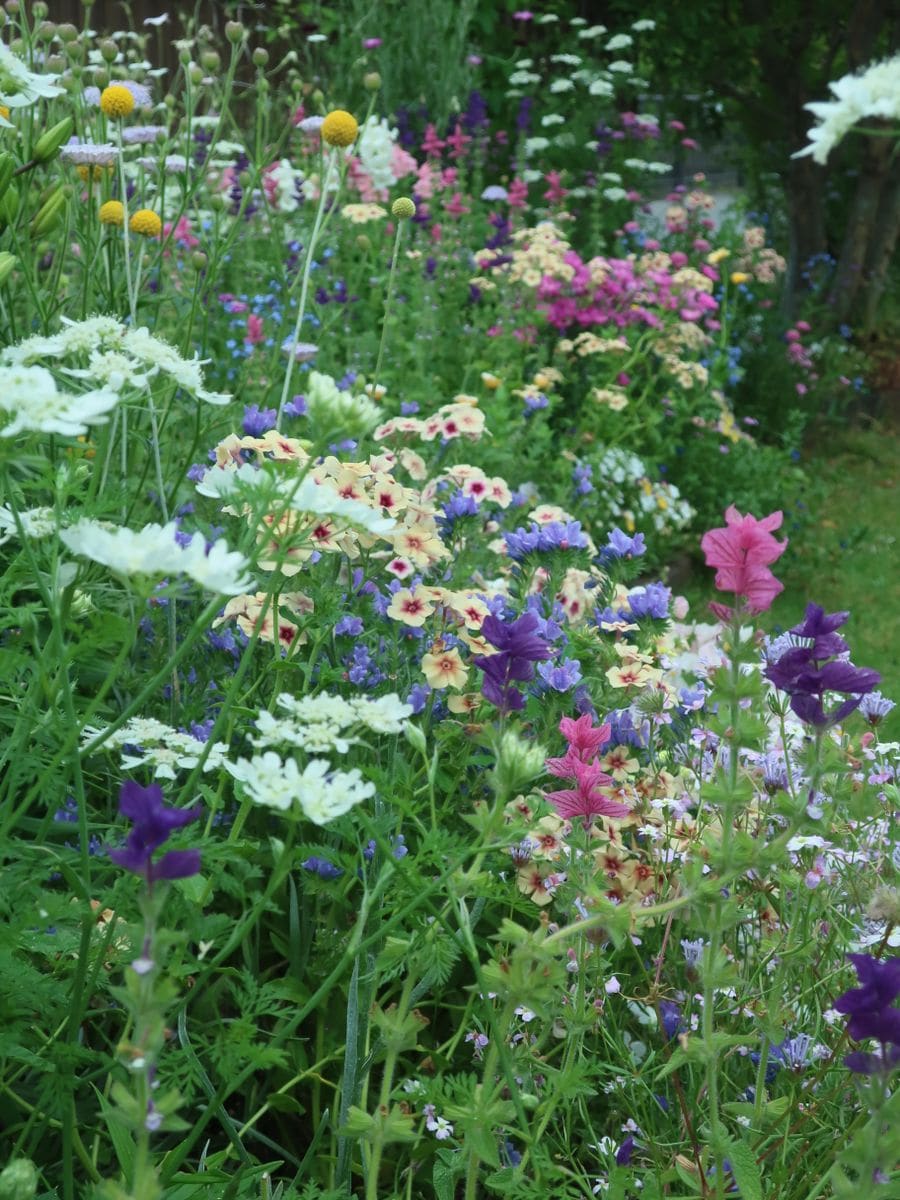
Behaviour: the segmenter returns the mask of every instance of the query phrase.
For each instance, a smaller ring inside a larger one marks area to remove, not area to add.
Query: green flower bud
[[[70,139],[74,130],[74,121],[71,116],[67,116],[41,135],[36,144],[33,151],[33,158],[39,163],[46,163],[57,155],[61,146]]]
[[[227,21],[225,27],[225,32],[227,40],[234,45],[240,44],[245,36],[245,27],[241,22],[235,21]]]
[[[399,197],[393,203],[391,207],[392,215],[399,220],[412,218],[416,212],[416,208],[414,202],[408,197]]]
[[[119,51],[115,43],[111,39],[106,39],[99,44],[100,53],[105,62],[110,63],[114,62],[118,55]]]
[[[366,90],[374,93],[380,89],[382,82],[381,75],[377,72],[369,72],[363,76],[363,84]]]
[[[0,252],[0,288],[4,285],[9,278],[18,260],[16,256],[6,251]]]
[[[37,1191],[38,1179],[36,1169],[29,1159],[19,1158],[11,1161],[0,1174],[0,1200],[32,1200]]]
[[[264,47],[257,47],[252,54],[252,61],[255,66],[260,67],[266,66],[269,60],[269,53]]]

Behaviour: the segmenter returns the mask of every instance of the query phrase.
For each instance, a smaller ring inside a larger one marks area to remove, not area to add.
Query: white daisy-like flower
[[[13,110],[30,106],[42,98],[51,99],[62,94],[64,89],[54,83],[60,76],[51,74],[39,75],[31,72],[23,61],[17,56],[0,40],[0,102],[5,108]],[[12,123],[0,114],[0,127],[13,128]]]
[[[251,581],[246,575],[247,561],[240,553],[229,551],[223,541],[216,542],[206,553],[203,535],[195,533],[189,545],[182,547],[175,540],[177,526],[174,521],[166,525],[150,524],[137,531],[84,518],[60,533],[60,538],[71,552],[106,566],[123,575],[142,575],[161,578],[171,574],[184,574],[208,590],[220,595],[237,595],[247,591]]]
[[[107,414],[118,402],[118,394],[106,389],[97,389],[79,394],[60,392],[54,378],[45,367],[15,365],[0,368],[0,423],[9,415],[9,423],[0,426],[0,437],[13,437],[22,432],[37,432],[56,433],[66,436],[86,435],[91,424],[105,423]]]
[[[123,142],[127,145],[135,145],[152,144],[168,134],[167,127],[160,125],[143,125],[139,126],[132,126],[122,129]]]
[[[80,143],[74,140],[60,149],[60,159],[74,165],[97,166],[112,166],[118,161],[119,151],[117,147],[111,144]]]

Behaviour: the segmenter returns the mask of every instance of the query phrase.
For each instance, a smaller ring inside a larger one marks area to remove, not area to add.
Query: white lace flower
[[[351,702],[360,721],[374,732],[385,733],[401,733],[413,711],[412,706],[402,701],[395,692],[384,696],[375,698],[363,697],[356,698]]]
[[[222,541],[215,543],[207,554],[202,534],[195,533],[189,545],[182,547],[175,540],[177,526],[173,521],[166,525],[150,524],[137,531],[84,518],[60,533],[61,541],[74,553],[106,566],[123,575],[144,575],[159,578],[172,574],[184,574],[216,594],[235,595],[246,591],[250,581],[243,573],[249,564],[239,552],[231,552]]]
[[[262,755],[258,755],[249,760],[242,758],[235,763],[225,762],[226,768],[235,779],[242,783],[247,794],[254,803],[284,811],[288,810],[298,795],[301,777],[296,761],[290,758],[284,761],[272,750]],[[321,763],[326,770],[329,763]]]
[[[852,128],[865,118],[900,121],[900,54],[892,58],[873,63],[857,74],[848,74],[828,85],[836,100],[809,103],[804,106],[819,122],[807,133],[811,143],[795,154],[794,158],[811,155],[816,163],[825,164],[830,153]]]
[[[105,389],[97,389],[79,394],[63,393],[58,390],[56,382],[48,370],[41,366],[17,366],[0,367],[0,422],[7,415],[11,416],[10,422],[0,428],[0,437],[12,437],[24,431],[55,433],[67,436],[86,435],[91,424],[105,422],[107,413],[118,403],[118,394]]]
[[[331,772],[328,762],[316,759],[309,763],[303,773],[299,797],[302,810],[307,817],[317,825],[324,825],[375,794],[375,784],[364,781],[359,770],[355,769],[348,772],[337,771]]]
[[[26,537],[37,539],[43,538],[55,533],[57,526],[55,511],[49,507],[38,507],[28,510],[20,511],[18,515],[22,530]],[[7,507],[0,507],[0,545],[4,544],[12,537],[18,535],[19,528],[12,510]]]

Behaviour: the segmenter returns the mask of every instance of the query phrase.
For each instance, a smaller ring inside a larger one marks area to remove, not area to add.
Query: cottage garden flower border
[[[801,624],[767,639],[755,627],[779,591],[781,511],[760,518],[731,506],[701,541],[718,590],[713,623],[695,622],[646,565],[692,517],[688,500],[633,453],[666,454],[682,429],[725,450],[750,445],[726,398],[747,284],[774,283],[778,259],[751,227],[729,248],[708,243],[703,192],[674,194],[663,242],[621,225],[634,250],[584,258],[568,239],[563,174],[538,172],[549,210],[528,206],[538,142],[525,140],[523,174],[478,194],[509,209],[459,233],[439,263],[440,224],[471,215],[463,162],[480,126],[425,130],[423,163],[403,160],[387,119],[336,109],[297,113],[298,158],[216,161],[245,30],[229,25],[230,61],[220,84],[184,62],[186,148],[203,168],[167,196],[166,172],[184,177],[189,153],[138,160],[127,148],[167,139],[167,125],[129,126],[152,92],[114,42],[99,43],[75,142],[72,115],[41,131],[37,103],[64,103],[62,85],[36,66],[39,39],[82,62],[78,30],[34,28],[21,13],[16,51],[0,46],[5,116],[15,137],[1,159],[3,319],[16,332],[0,353],[4,688],[3,819],[3,1197],[221,1197],[772,1196],[795,1200],[889,1194],[900,1143],[894,1075],[900,1056],[895,744],[879,742],[879,723],[893,706],[839,632],[850,618],[810,603]],[[450,393],[396,403],[390,393],[410,364],[397,333],[442,301],[405,313],[423,253],[403,243],[425,230],[451,297],[467,308],[472,343],[497,346],[497,371],[472,359]],[[305,336],[340,294],[371,236],[347,230],[388,220],[377,307],[368,317],[367,368],[332,377]],[[262,299],[217,290],[220,317],[244,331],[227,370],[194,352],[198,315],[260,233],[286,232],[291,272]],[[598,97],[614,95],[620,59],[571,81]],[[797,322],[786,357],[813,385],[817,364]],[[31,181],[62,162],[85,187],[75,210],[63,185]],[[652,118],[624,112],[622,136],[652,141]],[[199,87],[216,87],[220,108],[205,124],[196,110]],[[332,237],[340,275],[321,270]],[[606,204],[626,202],[609,178]],[[573,447],[550,453],[561,429]]]

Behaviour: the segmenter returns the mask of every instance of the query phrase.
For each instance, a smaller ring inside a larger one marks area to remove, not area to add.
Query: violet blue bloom
[[[599,556],[601,563],[608,563],[623,558],[629,558],[640,557],[646,553],[646,547],[642,532],[630,537],[616,526],[608,535],[608,539]]]
[[[617,1151],[615,1157],[616,1164],[620,1166],[626,1166],[630,1164],[635,1148],[635,1141],[633,1135],[629,1134]]]
[[[835,1001],[834,1008],[850,1017],[847,1028],[848,1035],[856,1041],[872,1037],[885,1045],[892,1042],[900,1054],[900,1009],[894,1003],[900,994],[900,955],[881,961],[863,953],[847,955],[856,970],[860,986],[850,989]]]
[[[243,420],[243,431],[246,436],[260,437],[269,430],[275,428],[277,413],[275,409],[261,409],[255,404],[245,406]]]
[[[145,788],[133,781],[126,781],[120,789],[119,812],[134,824],[123,848],[109,850],[109,857],[114,863],[144,878],[151,887],[155,880],[184,878],[197,874],[200,869],[200,853],[196,850],[170,850],[154,863],[152,859],[153,852],[165,843],[172,832],[199,818],[202,810],[200,805],[181,810],[165,807],[161,788],[156,783]]]
[[[333,880],[342,876],[344,873],[343,869],[337,866],[326,859],[318,856],[311,856],[301,863],[301,867],[306,870],[317,875],[324,880]]]
[[[524,706],[524,698],[521,692],[512,685],[516,682],[528,682],[534,678],[534,663],[550,658],[551,649],[548,643],[537,635],[539,619],[533,612],[527,611],[516,621],[504,622],[493,616],[485,617],[481,630],[483,637],[500,652],[491,656],[476,656],[471,661],[484,672],[482,691],[486,699],[503,709],[519,712]]]
[[[839,722],[860,705],[864,695],[874,690],[882,678],[877,671],[855,667],[847,658],[848,644],[834,631],[846,622],[849,613],[825,614],[823,609],[814,604],[808,604],[804,621],[790,630],[790,634],[803,643],[785,651],[776,661],[770,660],[763,674],[777,687],[791,696],[790,707],[800,719],[818,727],[824,727]],[[848,698],[826,713],[824,706],[824,697],[826,692],[836,692]]]
[[[580,664],[575,660],[566,658],[557,664],[546,662],[541,663],[537,669],[540,676],[550,689],[560,692],[565,692],[576,686],[582,679]]]

